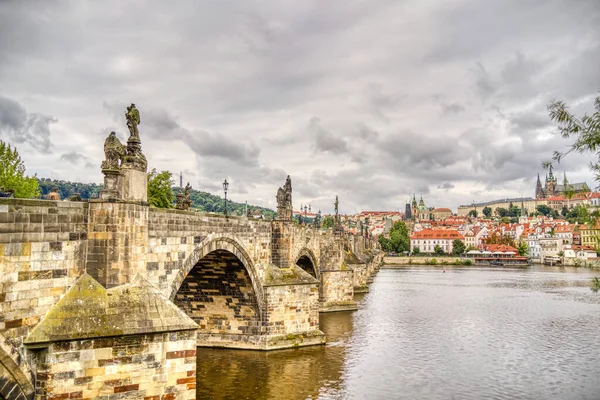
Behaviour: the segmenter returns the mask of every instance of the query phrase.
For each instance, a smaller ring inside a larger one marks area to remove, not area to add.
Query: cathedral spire
[[[543,198],[544,196],[542,185],[540,178],[539,171],[538,173],[536,186],[535,193],[535,197],[538,199]]]

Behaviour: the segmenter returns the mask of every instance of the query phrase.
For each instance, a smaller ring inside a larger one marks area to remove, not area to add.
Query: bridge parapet
[[[88,204],[83,202],[68,202],[15,199],[0,199],[0,334],[6,354],[31,378],[31,366],[27,365],[28,359],[22,346],[23,340],[84,271],[87,242],[87,228]]]

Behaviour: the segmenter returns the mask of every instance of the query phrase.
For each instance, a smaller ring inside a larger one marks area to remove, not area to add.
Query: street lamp
[[[229,185],[229,184],[226,179],[225,179],[223,183],[223,187],[225,198],[224,196],[225,210],[225,214],[226,218],[228,218],[227,207],[227,193]]]
[[[308,207],[306,204],[304,207],[304,219],[306,225],[307,223],[307,213]]]

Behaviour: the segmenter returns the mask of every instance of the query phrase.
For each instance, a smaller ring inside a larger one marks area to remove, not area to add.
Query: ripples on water
[[[198,349],[198,399],[558,399],[600,399],[600,294],[594,294],[589,288],[592,273],[588,270],[563,268],[497,269],[447,268],[445,273],[439,268],[407,268],[380,271],[366,296],[359,298],[360,308],[358,312],[321,314],[321,328],[327,335],[328,345],[274,352]]]

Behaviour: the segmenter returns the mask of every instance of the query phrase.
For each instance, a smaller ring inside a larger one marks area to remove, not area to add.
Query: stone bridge
[[[105,143],[106,159],[101,167],[105,177],[101,198],[87,201],[67,201],[0,199],[0,399],[61,399],[94,398],[194,399],[196,380],[196,348],[204,346],[264,350],[323,344],[326,338],[319,328],[319,312],[355,310],[354,291],[365,291],[383,257],[372,240],[347,234],[338,226],[330,230],[298,225],[292,221],[291,179],[277,192],[278,219],[270,221],[189,211],[189,197],[178,196],[178,209],[157,209],[147,203],[146,159],[141,150],[133,104],[126,114],[131,135],[125,148],[112,133]]]
[[[160,359],[181,355],[180,360],[189,369],[169,374],[181,377],[154,392],[163,393],[165,387],[194,386],[195,357],[195,346],[233,347],[266,350],[324,343],[325,337],[319,329],[319,312],[355,309],[354,291],[364,291],[369,279],[379,267],[380,254],[372,241],[335,230],[299,226],[290,221],[270,221],[169,209],[157,209],[138,202],[98,200],[81,202],[10,199],[0,199],[0,394],[5,398],[32,398],[36,386],[39,394],[57,394],[87,392],[102,378],[104,393],[141,387],[131,376],[136,368],[150,368]],[[140,297],[131,293],[136,290],[144,292]],[[112,296],[113,304],[103,304]],[[132,315],[129,308],[137,308]]]

